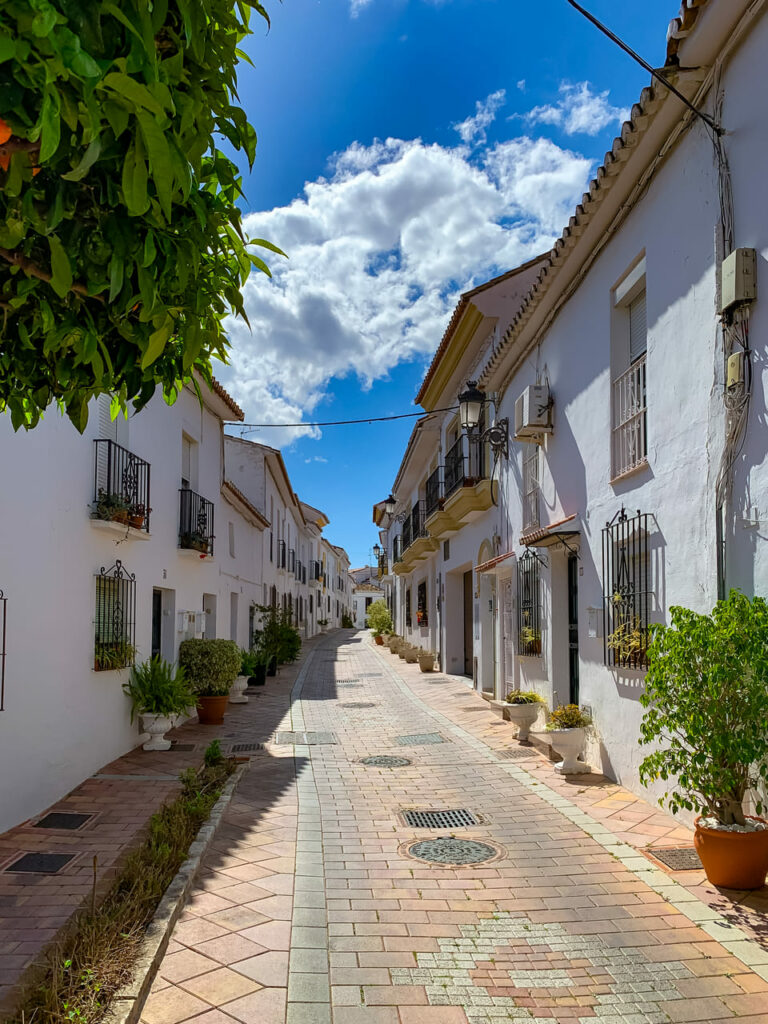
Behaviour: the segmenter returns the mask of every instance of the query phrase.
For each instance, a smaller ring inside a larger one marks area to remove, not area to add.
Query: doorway
[[[568,601],[568,656],[569,678],[569,703],[579,706],[579,653],[578,630],[578,558],[576,554],[570,552],[567,559]]]
[[[153,589],[152,594],[152,618],[151,641],[151,657],[162,657],[162,634],[163,610],[162,591],[158,589]]]
[[[463,621],[464,643],[464,675],[473,677],[473,574],[473,568],[463,574]]]
[[[216,639],[216,595],[203,593],[204,628],[203,639]]]

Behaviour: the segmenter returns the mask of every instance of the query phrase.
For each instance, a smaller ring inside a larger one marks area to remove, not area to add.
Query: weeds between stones
[[[27,987],[16,1015],[8,1019],[7,1024],[95,1024],[106,1014],[112,996],[128,981],[146,929],[165,891],[185,859],[190,846],[211,811],[236,763],[223,757],[217,740],[206,749],[203,763],[198,769],[188,768],[180,776],[183,792],[150,818],[142,844],[127,856],[118,876],[100,904],[79,911],[62,936],[48,952],[37,979]]]

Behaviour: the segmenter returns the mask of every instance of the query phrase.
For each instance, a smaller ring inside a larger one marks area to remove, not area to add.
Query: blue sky
[[[267,237],[288,252],[289,261],[271,256],[272,280],[254,274],[244,293],[252,330],[231,321],[232,365],[216,371],[246,411],[246,421],[286,424],[411,412],[416,391],[460,293],[550,247],[649,76],[586,22],[563,0],[341,0],[264,0],[273,20],[269,34],[257,18],[245,47],[255,66],[241,65],[239,96],[260,138],[254,172],[245,174],[246,226],[253,237]],[[389,492],[414,421],[317,429],[282,426],[248,436],[281,447],[297,494],[329,515],[328,537],[348,549],[353,565],[364,564],[376,539],[370,506]],[[673,0],[618,5],[610,0],[588,0],[586,5],[652,63],[663,64],[666,24],[677,13]]]

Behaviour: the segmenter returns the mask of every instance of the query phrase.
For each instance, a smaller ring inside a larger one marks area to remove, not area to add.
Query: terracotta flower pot
[[[229,701],[229,693],[222,696],[197,696],[197,711],[200,724],[211,725],[215,725],[222,724],[224,715]]]
[[[713,885],[724,888],[743,890],[757,889],[763,886],[768,872],[768,830],[745,833],[711,829],[701,825],[701,818],[696,818],[695,825],[694,845],[702,862],[707,878]],[[747,820],[762,821],[766,819],[747,816]]]
[[[383,646],[384,642],[383,638],[381,635],[377,635],[373,637],[377,646]]]

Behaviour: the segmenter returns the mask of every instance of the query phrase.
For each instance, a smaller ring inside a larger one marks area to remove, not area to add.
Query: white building
[[[666,73],[680,92],[728,132],[720,136],[658,81],[644,91],[552,253],[463,297],[418,396],[426,411],[451,403],[472,377],[487,396],[484,426],[509,424],[508,456],[468,438],[450,418],[417,423],[395,484],[393,516],[379,515],[395,565],[399,631],[439,651],[445,670],[465,673],[490,697],[518,687],[539,690],[552,705],[574,701],[592,710],[596,736],[587,754],[591,764],[638,790],[640,697],[647,623],[667,620],[671,604],[707,611],[730,586],[764,595],[768,589],[768,551],[764,538],[768,491],[765,397],[768,368],[768,325],[760,291],[767,287],[768,221],[762,178],[768,152],[768,119],[760,93],[768,24],[761,7],[742,0],[706,0],[686,6],[669,30]],[[510,290],[514,283],[533,285],[521,295]]]

